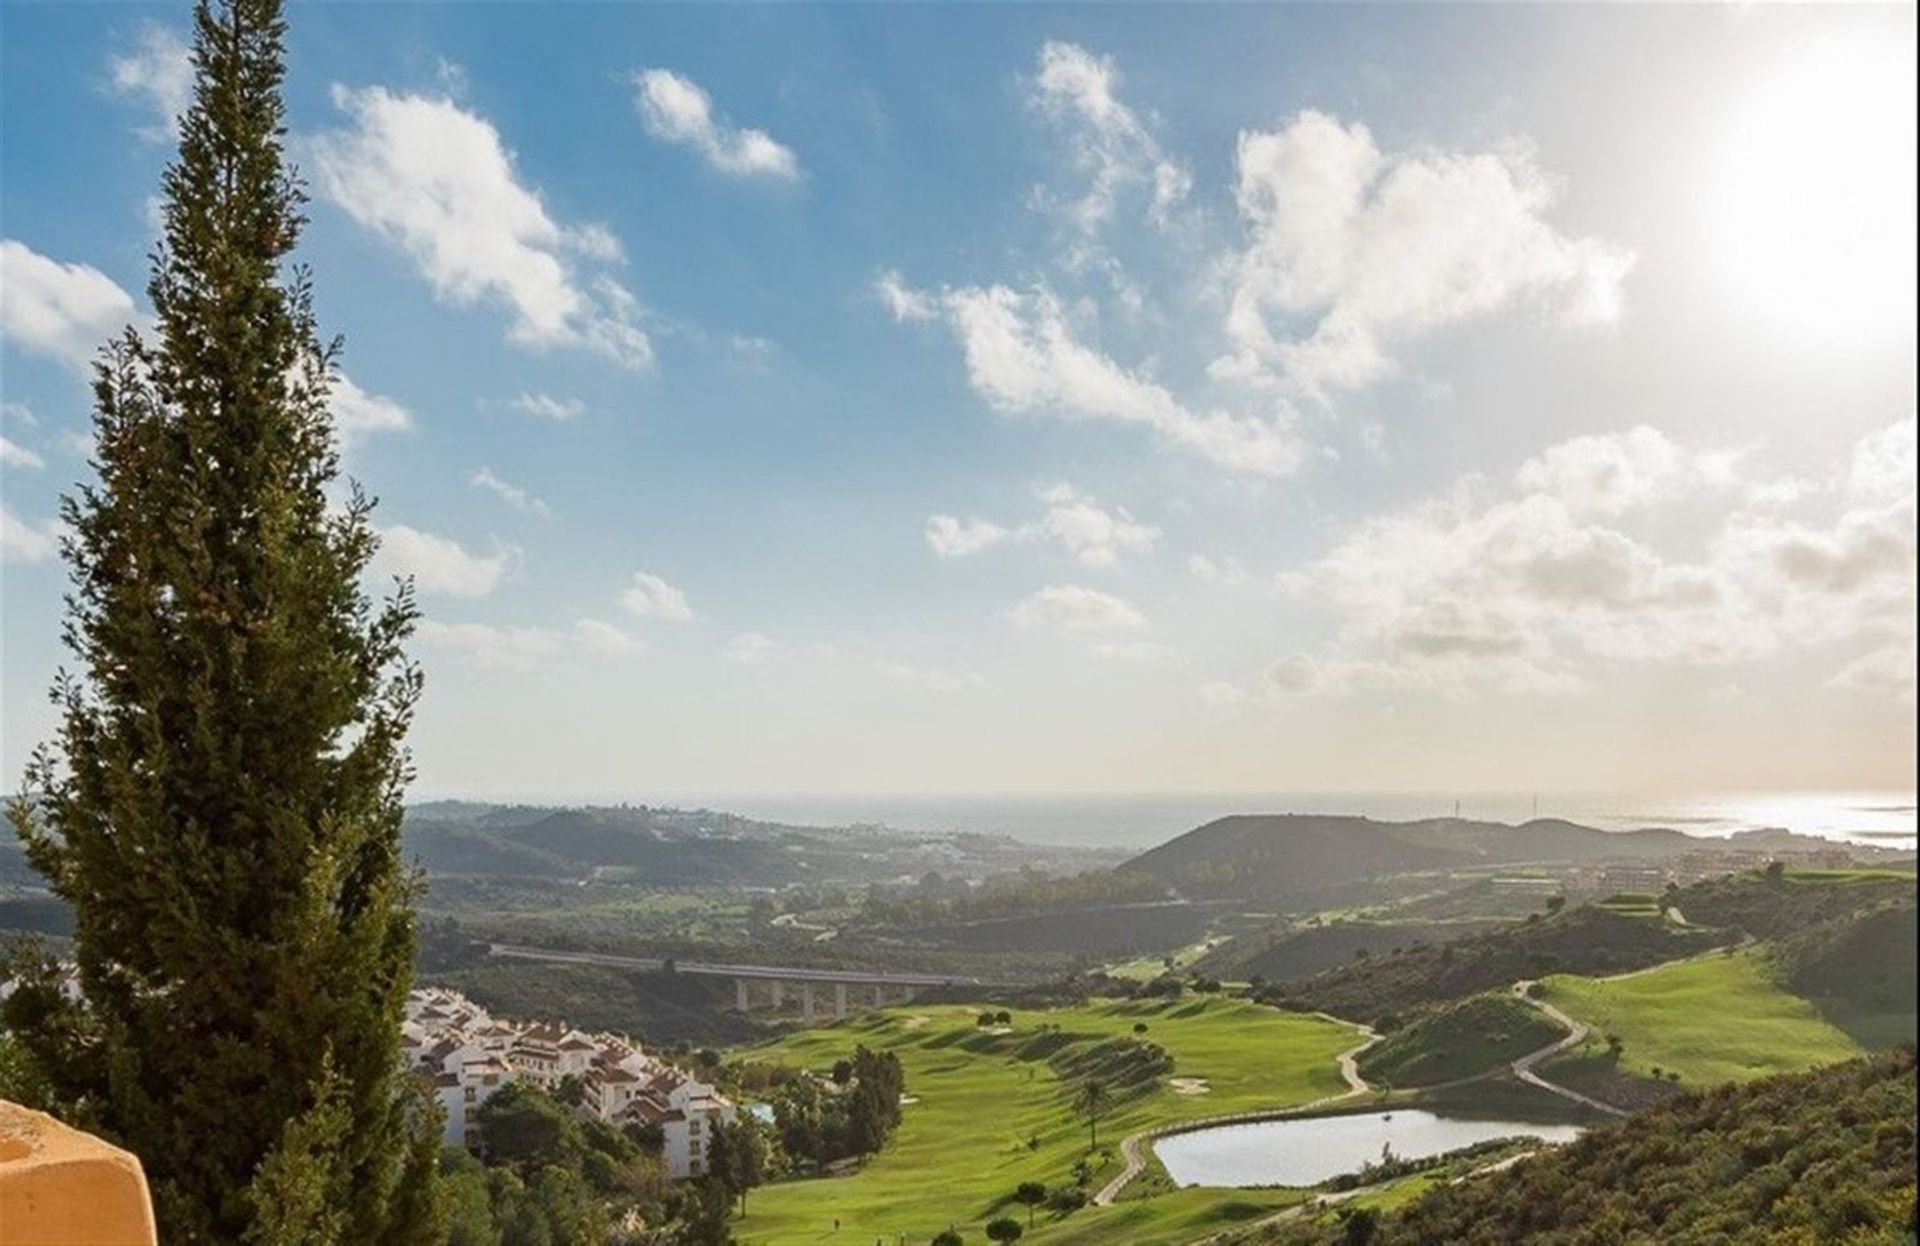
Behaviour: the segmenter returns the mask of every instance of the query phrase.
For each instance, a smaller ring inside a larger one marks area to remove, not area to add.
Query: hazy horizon
[[[977,831],[1002,833],[1036,844],[1137,848],[1159,843],[1213,819],[1238,814],[1306,814],[1367,816],[1383,821],[1410,821],[1456,814],[1469,819],[1516,824],[1535,818],[1559,818],[1610,831],[1663,827],[1709,838],[1757,829],[1783,829],[1863,844],[1910,848],[1920,821],[1920,806],[1913,791],[1692,793],[1439,792],[841,793],[670,792],[501,797],[413,793],[410,805],[455,801],[561,807],[631,805],[710,810],[794,824],[835,825],[875,823],[913,832]]]

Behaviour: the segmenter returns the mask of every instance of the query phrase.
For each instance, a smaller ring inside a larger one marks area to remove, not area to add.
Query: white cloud
[[[482,489],[502,499],[515,509],[545,517],[550,513],[548,505],[542,500],[530,494],[524,489],[495,475],[489,468],[482,466],[470,478],[470,486]]]
[[[685,594],[660,576],[645,572],[635,572],[631,585],[622,593],[620,600],[624,608],[637,617],[683,622],[691,620],[694,616]]]
[[[339,438],[345,447],[352,448],[370,436],[381,433],[409,431],[413,426],[411,415],[403,405],[393,399],[365,391],[344,373],[335,377],[331,393],[330,406]]]
[[[140,28],[137,48],[125,56],[112,56],[109,64],[111,84],[117,93],[140,98],[158,115],[156,121],[138,132],[148,142],[168,142],[175,136],[179,119],[191,103],[194,71],[189,46],[173,30],[150,22]]]
[[[1225,681],[1212,681],[1199,686],[1197,693],[1201,700],[1209,705],[1226,706],[1242,703],[1248,699],[1248,694],[1236,684]]]
[[[532,670],[552,659],[566,657],[584,651],[605,657],[638,652],[642,644],[616,627],[592,618],[579,619],[571,628],[541,627],[500,627],[476,622],[448,623],[433,619],[422,619],[416,633],[423,644],[446,652],[466,664],[480,668],[521,672]]]
[[[1113,216],[1119,196],[1132,186],[1146,192],[1148,218],[1160,225],[1191,190],[1192,178],[1184,166],[1164,153],[1145,122],[1116,96],[1119,74],[1110,58],[1098,56],[1073,43],[1049,41],[1041,49],[1031,102],[1066,133],[1072,165],[1091,180],[1083,196],[1060,205],[1068,221],[1084,233],[1094,233]]]
[[[908,287],[898,270],[883,271],[875,280],[873,286],[876,295],[898,322],[934,320],[941,312],[936,298]]]
[[[1237,201],[1250,237],[1236,259],[1226,328],[1235,350],[1213,364],[1217,376],[1264,382],[1280,379],[1314,396],[1366,384],[1392,369],[1387,350],[1395,341],[1528,302],[1567,322],[1610,322],[1619,315],[1622,282],[1634,263],[1632,253],[1607,242],[1564,234],[1546,220],[1558,190],[1518,144],[1474,154],[1435,150],[1383,154],[1366,127],[1307,110],[1279,131],[1241,133],[1237,155]],[[1284,337],[1274,318],[1314,325],[1304,337]]]
[[[39,524],[18,517],[10,510],[0,503],[0,561],[19,564],[41,562],[58,551],[59,526],[55,521]]]
[[[1063,482],[1037,488],[1036,495],[1047,507],[1041,518],[1013,528],[982,519],[961,520],[951,515],[934,515],[927,521],[926,538],[933,551],[942,558],[965,557],[1000,544],[1050,541],[1059,545],[1090,567],[1116,566],[1122,555],[1144,551],[1158,541],[1159,529],[1136,522],[1124,508],[1109,509]]]
[[[723,651],[725,659],[738,664],[752,666],[761,664],[778,649],[777,643],[756,631],[738,634],[730,640]]]
[[[29,449],[19,445],[0,434],[0,465],[37,470],[44,467],[44,460],[40,455]]]
[[[574,638],[586,648],[597,653],[614,654],[635,652],[643,647],[640,641],[616,626],[594,618],[582,618],[573,626]]]
[[[14,239],[0,240],[0,334],[18,347],[55,359],[76,370],[85,371],[101,345],[135,319],[134,302],[116,283],[94,268],[80,263],[66,264],[44,257]]]
[[[499,546],[491,556],[471,553],[452,539],[404,525],[394,525],[380,530],[380,547],[369,568],[378,576],[411,576],[420,592],[468,598],[485,596],[496,588],[517,561],[517,550]]]
[[[980,675],[971,671],[959,672],[930,667],[896,664],[881,664],[879,671],[892,680],[907,686],[936,693],[955,693],[982,686],[984,681]]]
[[[1910,638],[1872,651],[1846,665],[1828,681],[1830,687],[1852,690],[1912,703],[1916,698],[1916,644]]]
[[[530,392],[521,394],[511,403],[516,409],[539,418],[559,422],[571,421],[585,412],[584,404],[577,400],[555,398],[543,393]]]
[[[1244,584],[1249,578],[1247,571],[1239,561],[1232,558],[1216,559],[1196,553],[1189,556],[1185,563],[1188,574],[1205,583],[1225,585]]]
[[[1044,535],[1070,551],[1084,564],[1095,567],[1114,566],[1123,555],[1142,552],[1152,547],[1161,535],[1158,528],[1136,522],[1124,508],[1105,509],[1093,498],[1078,493],[1071,486],[1061,483],[1043,487],[1038,494],[1048,509],[1039,525]]]
[[[710,95],[696,83],[670,70],[656,68],[634,74],[635,105],[649,134],[662,141],[689,146],[700,152],[712,167],[729,175],[743,177],[762,176],[784,181],[795,181],[801,174],[795,153],[760,129],[733,127],[715,115]]]
[[[582,272],[582,260],[605,264],[618,259],[618,243],[602,225],[564,226],[552,218],[537,192],[523,185],[497,130],[486,120],[449,99],[395,94],[381,87],[333,88],[334,103],[350,117],[350,127],[321,135],[311,144],[319,189],[359,224],[378,233],[410,255],[438,296],[460,307],[495,302],[512,312],[509,341],[535,350],[566,346],[589,350],[628,368],[645,368],[652,361],[652,342],[638,322],[640,307],[633,295],[609,274]]]
[[[1135,607],[1117,596],[1081,586],[1054,585],[1040,589],[1011,609],[1007,615],[1015,624],[1025,629],[1067,633],[1106,632],[1136,630],[1146,625],[1146,619]]]
[[[1326,653],[1293,655],[1268,670],[1267,687],[1282,694],[1418,687],[1458,693],[1476,686],[1560,690],[1576,686],[1594,662],[1736,663],[1820,645],[1911,646],[1914,634],[1916,545],[1911,421],[1861,441],[1850,469],[1808,501],[1805,516],[1752,508],[1730,470],[1732,455],[1687,449],[1648,428],[1561,443],[1525,463],[1505,487],[1470,477],[1436,498],[1364,522],[1301,573],[1282,577],[1283,588],[1334,611],[1341,622],[1340,642]],[[1871,655],[1837,679],[1860,687],[1898,663]],[[1711,511],[1704,550],[1676,513]]]
[[[1199,455],[1230,471],[1281,476],[1297,467],[1302,449],[1290,430],[1274,419],[1192,411],[1164,387],[1079,341],[1058,300],[1044,287],[1024,295],[1004,286],[913,294],[938,308],[962,347],[971,387],[998,411],[1014,415],[1040,414],[1077,422],[1109,422],[1150,428],[1168,445]]]
[[[1553,495],[1578,514],[1618,515],[1676,495],[1679,491],[1695,488],[1721,489],[1734,484],[1737,456],[1730,453],[1704,454],[1685,450],[1656,429],[1642,425],[1621,433],[1577,437],[1550,448],[1522,465],[1516,474],[1516,483],[1525,491]]]
[[[937,556],[946,559],[967,557],[995,546],[1020,539],[1017,531],[986,520],[964,520],[948,515],[933,515],[926,522],[925,537],[929,546]]]

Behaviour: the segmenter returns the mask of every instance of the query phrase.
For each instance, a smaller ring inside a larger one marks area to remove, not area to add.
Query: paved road
[[[676,960],[675,970],[682,974],[736,978],[771,979],[793,983],[809,982],[906,987],[950,985],[982,986],[1011,984],[987,982],[978,978],[953,975],[903,973],[685,961]],[[495,956],[559,963],[589,964],[656,972],[664,967],[664,959],[550,949],[520,945],[493,943],[488,950]]]
[[[1249,1123],[1300,1116],[1367,1092],[1372,1089],[1360,1074],[1357,1065],[1357,1056],[1380,1039],[1380,1035],[1361,1026],[1366,1035],[1365,1041],[1339,1054],[1337,1060],[1339,1070],[1348,1087],[1346,1091],[1306,1103],[1278,1109],[1264,1109],[1170,1123],[1127,1135],[1122,1141],[1123,1170],[1095,1195],[1093,1202],[1096,1206],[1110,1206],[1128,1184],[1145,1170],[1147,1149],[1156,1138],[1223,1125]],[[1314,1014],[1344,1025],[1354,1024],[1323,1014]]]
[[[1530,992],[1535,983],[1530,980],[1523,980],[1512,987],[1514,996],[1537,1010],[1568,1031],[1564,1038],[1511,1062],[1511,1071],[1520,1080],[1559,1096],[1609,1115],[1620,1117],[1628,1115],[1625,1110],[1545,1079],[1533,1071],[1535,1066],[1545,1060],[1578,1046],[1590,1035],[1590,1028],[1545,1001],[1533,998]]]

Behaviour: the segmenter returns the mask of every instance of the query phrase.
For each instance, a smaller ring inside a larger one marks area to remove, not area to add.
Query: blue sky
[[[314,191],[305,245],[326,327],[345,334],[347,466],[380,497],[389,571],[416,575],[428,617],[415,649],[430,678],[416,739],[422,793],[545,796],[701,791],[1905,787],[1914,783],[1913,11],[1684,8],[412,5],[296,5],[290,49],[290,147]],[[181,7],[1,4],[5,556],[2,766],[11,774],[47,730],[62,572],[51,550],[57,494],[85,475],[85,346],[141,310],[151,205],[180,88]]]

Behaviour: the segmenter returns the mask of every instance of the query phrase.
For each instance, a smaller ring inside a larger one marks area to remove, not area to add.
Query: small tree
[[[1039,1181],[1027,1181],[1019,1184],[1014,1195],[1015,1200],[1027,1206],[1029,1213],[1028,1226],[1032,1227],[1035,1209],[1047,1200],[1048,1192],[1046,1186]]]
[[[1003,1243],[1011,1243],[1020,1239],[1024,1233],[1024,1228],[1018,1221],[1008,1217],[1000,1217],[989,1222],[985,1227],[986,1234],[993,1241]]]
[[[1347,1246],[1366,1246],[1375,1240],[1380,1224],[1380,1215],[1376,1209],[1365,1207],[1347,1207],[1340,1210],[1338,1217],[1341,1228],[1341,1241]]]
[[[1566,907],[1567,899],[1565,895],[1558,894],[1547,897],[1546,908],[1549,915],[1557,915]]]
[[[525,1176],[548,1166],[569,1166],[578,1162],[582,1146],[579,1122],[559,1103],[527,1082],[513,1082],[499,1089],[480,1106],[476,1119],[483,1149],[491,1162],[516,1168]]]
[[[764,1181],[767,1149],[757,1127],[748,1117],[734,1123],[716,1122],[709,1136],[707,1154],[709,1177],[738,1201],[741,1214],[745,1215],[748,1192]]]
[[[964,1246],[964,1238],[954,1229],[950,1227],[941,1231],[932,1237],[930,1246]]]
[[[1098,1147],[1097,1128],[1098,1122],[1112,1107],[1112,1096],[1102,1079],[1088,1078],[1081,1086],[1074,1097],[1074,1106],[1077,1112],[1088,1120],[1090,1132],[1090,1149]]]

